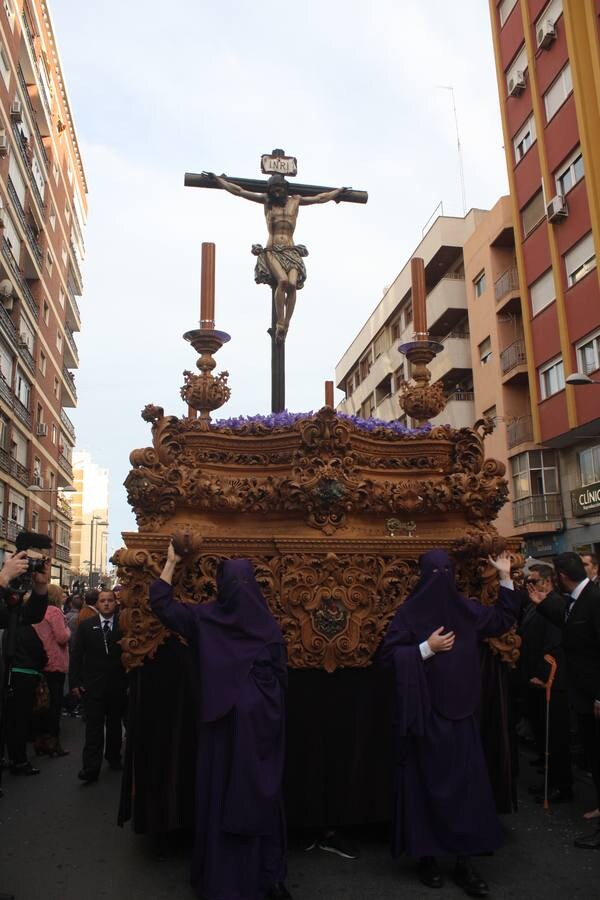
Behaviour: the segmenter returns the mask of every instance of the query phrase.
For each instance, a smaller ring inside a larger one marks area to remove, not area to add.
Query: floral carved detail
[[[405,381],[400,384],[399,403],[406,414],[419,421],[427,421],[440,414],[447,404],[443,386],[439,381],[433,384],[412,384]]]

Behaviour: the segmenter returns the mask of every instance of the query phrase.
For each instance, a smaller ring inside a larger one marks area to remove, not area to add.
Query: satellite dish
[[[3,279],[0,283],[0,296],[7,298],[12,296],[14,288],[12,282],[8,279]]]

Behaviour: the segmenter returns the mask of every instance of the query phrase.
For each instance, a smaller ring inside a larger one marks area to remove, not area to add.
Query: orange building
[[[50,534],[54,542],[52,580],[67,580],[70,558],[71,510],[62,490],[72,483],[71,453],[75,440],[74,428],[65,410],[77,404],[73,370],[79,365],[74,333],[80,330],[80,316],[76,297],[82,293],[81,263],[84,253],[83,233],[86,219],[86,183],[48,4],[39,0],[4,0],[0,5],[0,388],[0,551],[13,550],[15,535],[24,528]]]
[[[596,263],[600,233],[600,79],[599,0],[489,0],[514,226],[515,259],[521,288],[516,314],[520,317],[531,407],[532,438],[545,449],[540,462],[539,449],[525,449],[511,459],[513,484],[520,500],[529,502],[532,516],[555,523],[555,535],[529,542],[528,549],[534,555],[547,555],[562,549],[600,549],[600,480],[600,386],[572,387],[566,379],[578,369],[597,378],[600,373],[600,288]]]

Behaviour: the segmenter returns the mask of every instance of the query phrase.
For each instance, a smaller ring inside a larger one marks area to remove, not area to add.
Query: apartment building
[[[511,475],[515,493],[515,525],[549,526],[549,534],[528,540],[527,550],[534,555],[550,555],[563,549],[600,550],[600,385],[571,386],[566,379],[578,370],[600,382],[600,289],[597,266],[600,225],[600,0],[489,0],[514,228],[514,249],[520,297],[511,301],[522,330],[522,367],[526,372],[530,409],[519,403],[515,411],[523,429],[531,414],[531,432],[511,458]]]
[[[66,410],[76,406],[77,396],[72,371],[79,365],[74,333],[81,329],[77,298],[83,291],[81,264],[83,258],[87,187],[48,3],[36,0],[1,0],[0,5],[0,555],[13,550],[16,533],[25,528],[49,534],[53,540],[52,580],[68,581],[72,512],[64,489],[71,487],[73,475],[71,458],[76,434]]]
[[[424,236],[412,255],[424,259],[427,296],[427,324],[430,336],[443,344],[444,350],[429,364],[433,382],[442,381],[448,399],[446,408],[432,424],[448,423],[456,427],[472,425],[475,415],[468,317],[467,291],[463,255],[463,246],[486,215],[484,210],[473,209],[463,218],[439,216]],[[398,402],[398,390],[402,380],[410,378],[409,362],[397,349],[402,343],[412,340],[414,331],[412,310],[410,258],[379,302],[335,369],[336,385],[346,394],[337,409],[350,414],[387,420],[406,419]]]
[[[73,517],[71,539],[71,561],[72,573],[84,579],[91,587],[96,587],[108,570],[109,482],[109,471],[94,462],[89,452],[84,450],[76,450],[73,455],[73,484],[76,492],[72,495],[71,506]]]

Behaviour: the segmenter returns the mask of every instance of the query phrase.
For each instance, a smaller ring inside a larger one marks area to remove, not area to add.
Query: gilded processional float
[[[172,744],[185,732],[182,707],[173,722],[173,697],[157,700],[157,664],[167,645],[181,644],[155,618],[148,606],[148,584],[161,573],[171,535],[185,554],[174,581],[177,597],[193,604],[214,597],[216,566],[222,558],[251,557],[265,596],[285,635],[289,653],[291,717],[288,734],[292,744],[292,794],[318,793],[331,777],[351,778],[353,764],[362,768],[363,796],[337,816],[348,822],[380,819],[382,806],[370,811],[373,796],[386,793],[379,771],[371,784],[363,771],[378,766],[373,747],[363,747],[363,762],[343,763],[353,731],[341,723],[330,761],[307,760],[311,750],[302,744],[316,719],[321,733],[338,711],[361,705],[365,716],[379,709],[383,690],[371,664],[388,623],[417,580],[418,556],[434,546],[446,549],[455,557],[461,588],[484,603],[495,602],[498,578],[486,558],[507,546],[492,523],[507,496],[504,464],[484,456],[484,436],[493,429],[490,420],[479,421],[471,428],[431,427],[428,421],[443,410],[445,402],[440,384],[431,385],[427,364],[442,347],[427,336],[423,260],[411,261],[415,340],[401,348],[410,361],[413,381],[401,385],[400,405],[418,426],[410,429],[398,422],[367,420],[335,412],[331,387],[327,405],[315,413],[274,412],[270,415],[214,420],[210,417],[229,399],[228,372],[214,376],[215,353],[230,336],[214,328],[214,245],[203,244],[201,327],[184,336],[198,353],[198,374],[186,373],[181,395],[188,407],[187,416],[166,415],[161,407],[148,405],[141,415],[152,427],[152,446],[132,451],[126,485],[139,530],[123,534],[125,546],[114,555],[121,585],[123,661],[132,676],[136,723],[130,729],[130,744],[147,748],[152,742],[147,732],[164,709],[161,745],[172,769],[185,768]],[[482,651],[485,707],[482,711],[482,727],[499,807],[509,808],[512,788],[506,717],[506,673],[518,657],[518,639],[514,633],[489,641]],[[133,817],[138,831],[160,829],[147,811],[135,811],[152,779],[142,752],[128,766],[121,819]],[[305,800],[296,802],[299,824],[318,824],[313,819],[332,817],[325,800],[317,810],[304,809]],[[330,770],[314,783],[298,772],[308,766]],[[354,724],[361,741],[377,727],[364,719]],[[183,702],[171,661],[167,681]],[[171,810],[173,828],[182,812]],[[323,699],[335,683],[329,702]]]

